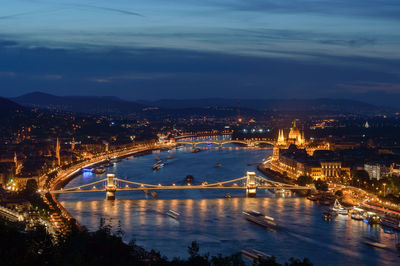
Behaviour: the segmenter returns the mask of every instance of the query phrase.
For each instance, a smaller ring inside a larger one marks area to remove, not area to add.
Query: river
[[[187,256],[187,248],[194,239],[200,246],[200,253],[208,252],[213,255],[220,253],[226,255],[245,249],[253,248],[275,256],[281,262],[286,261],[289,257],[308,258],[316,265],[394,265],[400,261],[394,248],[396,234],[387,234],[378,226],[372,227],[361,221],[356,221],[347,216],[338,216],[331,222],[325,222],[321,217],[324,207],[306,199],[294,196],[275,195],[269,191],[257,191],[257,198],[246,198],[244,190],[230,191],[231,199],[223,198],[227,191],[217,190],[181,190],[177,191],[159,191],[157,200],[138,191],[118,192],[116,201],[105,201],[105,193],[90,193],[62,194],[59,198],[60,202],[79,222],[90,230],[98,229],[101,217],[116,229],[120,221],[125,240],[135,239],[136,243],[147,249],[155,249],[169,258]],[[103,179],[106,173],[115,173],[118,178],[152,184],[183,184],[186,175],[194,175],[194,183],[223,181],[244,176],[247,171],[256,171],[257,164],[272,153],[271,149],[238,148],[232,144],[229,148],[219,149],[205,146],[201,152],[195,153],[188,147],[180,150],[160,151],[147,155],[125,159],[111,167],[102,175],[85,173],[72,180],[66,187],[73,187]],[[279,231],[270,231],[250,223],[243,219],[241,214],[243,210],[258,210],[277,219],[280,226]],[[364,236],[376,237],[389,246],[389,249],[376,249],[361,243]],[[152,166],[158,157],[165,162],[165,166],[158,171],[153,171]],[[170,209],[180,212],[181,216],[180,220],[175,220],[164,214]],[[168,155],[176,158],[167,159]],[[215,167],[218,162],[222,167]]]

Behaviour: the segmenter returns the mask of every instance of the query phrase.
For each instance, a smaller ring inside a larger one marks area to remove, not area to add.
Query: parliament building
[[[283,129],[279,130],[277,141],[273,149],[273,154],[268,166],[273,170],[286,175],[291,178],[295,179],[303,175],[310,176],[314,179],[328,180],[350,175],[350,168],[342,167],[342,162],[333,160],[332,152],[330,149],[330,144],[327,142],[322,142],[318,143],[314,142],[309,142],[305,139],[304,132],[298,129],[296,125],[296,121],[294,121],[293,126],[290,130],[288,135],[286,135]]]

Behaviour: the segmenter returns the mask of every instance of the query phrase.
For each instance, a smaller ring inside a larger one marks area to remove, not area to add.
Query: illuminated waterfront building
[[[272,159],[269,164],[271,169],[286,175],[291,178],[297,178],[303,175],[311,176],[315,179],[330,179],[345,175],[350,177],[350,168],[342,167],[342,163],[328,158],[323,159],[313,156],[316,151],[329,152],[330,148],[330,144],[327,142],[307,142],[304,135],[304,131],[299,130],[296,125],[296,121],[294,121],[293,126],[290,130],[288,136],[286,137],[283,129],[280,129],[278,133],[278,138],[274,146]]]

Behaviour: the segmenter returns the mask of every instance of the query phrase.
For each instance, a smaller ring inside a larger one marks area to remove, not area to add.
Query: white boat
[[[255,211],[243,211],[243,215],[245,219],[252,222],[267,228],[272,228],[276,229],[277,227],[277,223],[274,218],[267,216],[259,212]]]
[[[332,208],[330,209],[333,211],[337,213],[338,214],[344,215],[348,215],[348,210],[343,207],[339,202],[337,199],[336,199]]]
[[[367,245],[379,248],[385,248],[388,247],[384,244],[375,239],[369,237],[365,237],[363,243]]]
[[[177,219],[179,219],[180,215],[179,213],[172,210],[170,210],[165,213],[172,218]]]
[[[254,249],[250,250],[247,250],[243,249],[242,251],[241,249],[241,254],[245,257],[253,261],[257,260],[261,258],[262,259],[267,259],[271,258],[271,256],[265,253]]]
[[[352,219],[360,221],[360,220],[364,220],[364,216],[360,213],[358,212],[353,212],[351,215],[351,217]]]
[[[152,169],[156,171],[163,167],[164,165],[164,164],[161,160],[157,162],[157,163],[153,165]]]

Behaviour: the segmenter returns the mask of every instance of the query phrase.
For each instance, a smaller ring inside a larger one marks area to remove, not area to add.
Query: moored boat
[[[101,167],[94,169],[92,172],[96,174],[101,174],[105,173],[106,169],[104,167]]]
[[[359,221],[364,219],[364,216],[359,212],[353,212],[351,215],[351,219],[356,220],[358,220]]]
[[[385,227],[399,231],[400,231],[400,219],[395,217],[386,215],[387,216],[382,217],[381,221],[381,225]]]
[[[312,195],[307,196],[307,199],[313,201],[317,201],[318,199],[318,197],[317,196],[312,194]]]
[[[245,219],[252,222],[264,227],[276,229],[277,227],[277,223],[274,218],[267,216],[259,212],[255,211],[243,211],[243,215]]]
[[[330,209],[333,211],[337,213],[342,215],[346,215],[348,214],[348,210],[343,207],[339,202],[337,199],[336,199],[332,208]]]
[[[372,225],[376,224],[380,224],[381,222],[381,218],[376,213],[372,212],[367,212],[364,218],[364,219],[367,223]]]
[[[106,161],[108,162],[103,165],[105,167],[112,167],[113,165],[114,164],[109,161]]]
[[[322,218],[326,221],[331,221],[336,215],[337,217],[337,213],[331,211],[327,211],[322,213]]]

